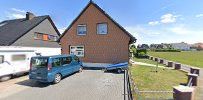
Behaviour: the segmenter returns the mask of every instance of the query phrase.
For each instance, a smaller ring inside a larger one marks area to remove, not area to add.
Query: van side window
[[[53,58],[52,61],[52,67],[60,67],[61,65],[61,59],[59,58]]]
[[[4,56],[2,55],[0,55],[0,64],[4,63]]]
[[[73,57],[74,61],[79,62],[80,61],[78,57],[76,56]]]
[[[62,59],[62,65],[69,64],[71,63],[72,59],[71,57],[65,57],[63,58]]]
[[[17,54],[19,55],[12,55],[12,61],[22,61],[26,60],[26,55],[22,54]]]

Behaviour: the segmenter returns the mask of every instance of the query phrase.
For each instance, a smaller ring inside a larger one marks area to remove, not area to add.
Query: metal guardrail
[[[148,99],[153,100],[167,100],[165,99],[170,100],[174,99],[173,98],[172,93],[173,95],[173,91],[152,91],[154,90],[150,91],[151,90],[147,91],[140,91],[137,87],[135,83],[133,81],[133,77],[132,79],[131,74],[128,70],[125,71],[126,79],[125,77],[126,81],[126,84],[130,87],[126,89],[128,90],[126,91],[128,91],[126,95],[128,95],[128,100],[133,100],[133,95],[135,99],[140,100],[144,100]],[[169,94],[172,94],[170,95],[172,96],[168,97],[165,96]],[[125,98],[124,100],[126,100]]]

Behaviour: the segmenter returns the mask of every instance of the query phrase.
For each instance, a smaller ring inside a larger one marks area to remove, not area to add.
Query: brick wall
[[[80,17],[60,40],[62,49],[62,54],[70,54],[69,47],[71,45],[75,46],[80,45],[84,45],[85,49],[85,56],[81,58],[83,62],[100,63],[115,63],[124,62],[128,61],[129,58],[128,49],[130,39],[131,38],[127,35],[109,19],[102,13],[93,5],[90,5]],[[108,26],[108,34],[104,35],[101,35],[97,34],[97,23],[101,23],[103,22],[107,22]],[[80,24],[86,24],[87,26],[87,34],[84,36],[78,36],[77,33],[77,25],[79,25]]]

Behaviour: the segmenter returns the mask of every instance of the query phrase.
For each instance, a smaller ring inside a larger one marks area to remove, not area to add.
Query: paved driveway
[[[0,100],[123,100],[123,74],[105,73],[103,71],[97,70],[85,70],[81,73],[76,73],[63,79],[59,84],[52,85],[48,84],[44,84],[31,81],[27,79],[27,76],[1,83],[0,84],[0,90],[1,88],[0,96]]]

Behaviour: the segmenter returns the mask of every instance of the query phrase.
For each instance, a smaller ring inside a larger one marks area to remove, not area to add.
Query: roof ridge
[[[72,26],[79,18],[86,10],[92,3],[101,13],[102,13],[108,18],[116,25],[129,36],[132,41],[130,42],[133,42],[137,40],[134,36],[133,36],[119,24],[112,18],[109,16],[111,15],[109,15],[101,8],[95,3],[94,4],[93,0],[90,0],[89,2],[83,9],[79,14],[72,22],[66,29],[63,33],[58,40],[59,43],[60,40],[65,34]]]

